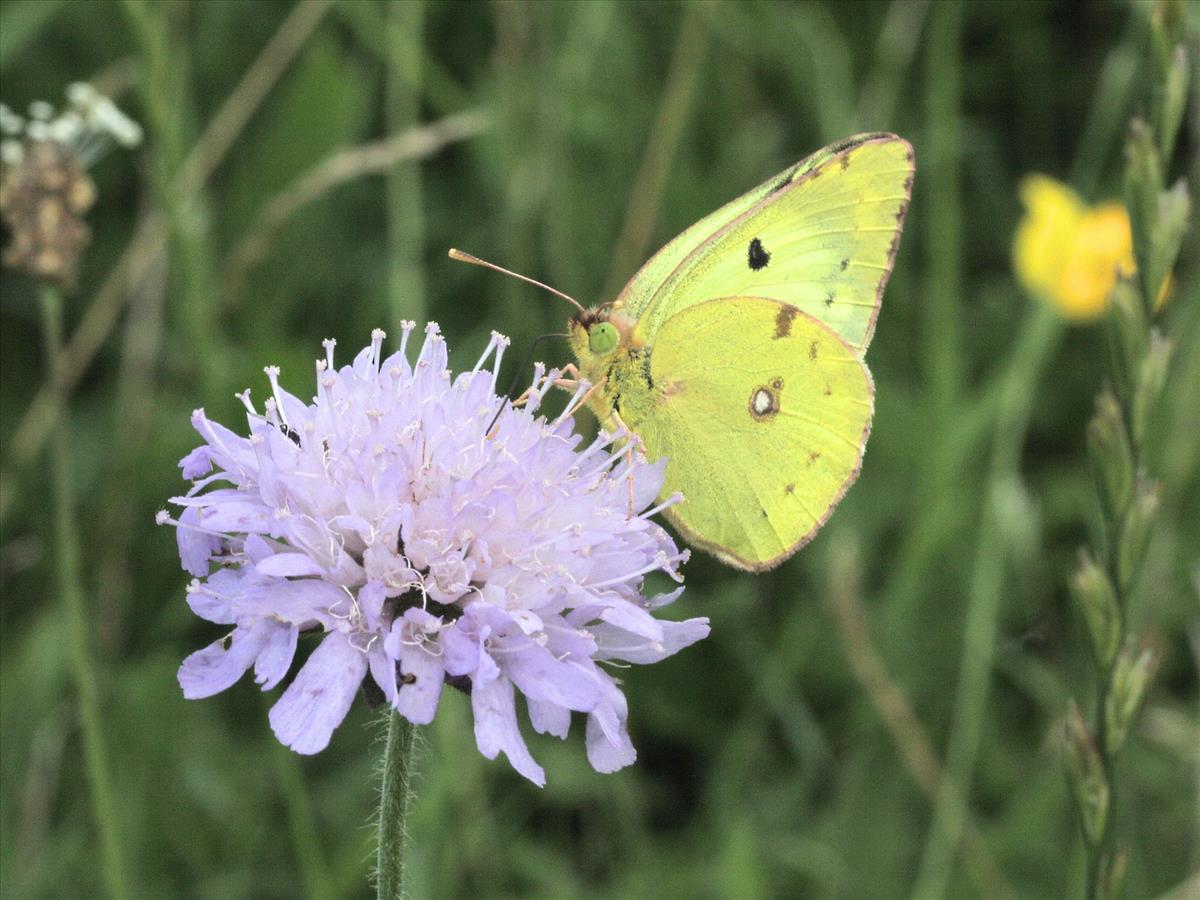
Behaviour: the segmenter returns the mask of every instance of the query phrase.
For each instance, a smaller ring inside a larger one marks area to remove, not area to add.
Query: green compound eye
[[[596,354],[607,354],[615,350],[619,343],[619,334],[615,326],[608,322],[601,322],[592,326],[589,330],[589,349]]]

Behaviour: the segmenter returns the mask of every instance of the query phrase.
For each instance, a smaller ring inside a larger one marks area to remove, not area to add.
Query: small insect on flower
[[[1064,318],[1079,322],[1093,321],[1104,314],[1109,294],[1118,278],[1129,278],[1136,272],[1129,215],[1123,204],[1110,202],[1088,207],[1070,187],[1047,176],[1035,175],[1023,179],[1019,192],[1026,212],[1018,228],[1014,243],[1014,270],[1025,289],[1052,304]],[[1158,299],[1160,304],[1169,288],[1165,283]]]
[[[642,593],[644,577],[659,570],[680,583],[679,565],[688,557],[650,517],[662,508],[647,509],[662,486],[663,463],[649,464],[637,454],[613,451],[614,436],[603,433],[583,448],[571,421],[584,389],[551,421],[536,412],[559,374],[539,366],[520,406],[507,405],[496,393],[497,374],[507,339],[495,334],[475,368],[452,378],[444,339],[431,323],[415,365],[405,355],[414,323],[404,323],[399,350],[384,360],[380,330],[349,366],[335,369],[333,340],[317,365],[317,395],[307,404],[280,387],[277,368],[266,368],[272,392],[260,413],[245,392],[250,434],[245,438],[195,412],[191,420],[205,442],[180,462],[192,490],[170,502],[184,509],[177,519],[160,512],[158,521],[176,526],[182,566],[195,576],[187,600],[196,614],[233,630],[185,660],[178,675],[186,698],[203,698],[228,688],[251,666],[264,691],[280,683],[291,667],[301,632],[315,632],[321,640],[268,714],[278,739],[301,754],[325,748],[361,685],[372,682],[390,705],[417,725],[433,720],[445,682],[469,685],[478,749],[490,759],[503,751],[517,771],[540,786],[546,779],[519,732],[515,696],[521,692],[534,730],[566,738],[572,711],[587,714],[586,754],[597,771],[613,772],[636,759],[626,728],[627,704],[618,682],[600,663],[654,663],[708,635],[708,620],[662,621],[652,613],[677,598],[683,587],[649,598]]]

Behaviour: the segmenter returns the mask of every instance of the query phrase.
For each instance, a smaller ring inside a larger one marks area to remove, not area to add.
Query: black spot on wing
[[[849,258],[843,258],[840,262],[839,267],[840,271],[844,271],[848,268],[849,262]]]
[[[756,271],[763,269],[769,264],[771,255],[765,248],[759,238],[755,237],[750,242],[747,253],[748,259],[748,264],[750,269]]]
[[[824,300],[824,305],[828,308],[832,306],[834,302],[835,296],[833,292],[826,293]]]

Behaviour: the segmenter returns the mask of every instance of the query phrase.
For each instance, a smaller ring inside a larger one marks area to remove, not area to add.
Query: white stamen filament
[[[280,421],[286,426],[291,427],[286,415],[282,394],[282,390],[279,384],[278,379],[281,369],[277,366],[268,366],[263,369],[271,384],[273,394]]]
[[[574,393],[561,414],[554,422],[554,426],[560,425],[577,411],[577,406],[581,398],[591,387],[590,383],[584,381],[580,381]]]
[[[639,569],[620,576],[596,583],[586,583],[584,587],[595,590],[618,584],[630,582],[634,579],[654,571],[670,571],[669,566],[670,560],[666,554],[660,551],[651,563]]]
[[[649,518],[680,502],[684,499],[684,495],[679,492],[675,492],[664,501],[657,506],[640,514],[642,518]]]
[[[382,360],[382,343],[386,336],[386,334],[382,329],[376,328],[371,331],[371,347],[373,363],[376,370],[376,374],[378,374],[380,364]]]

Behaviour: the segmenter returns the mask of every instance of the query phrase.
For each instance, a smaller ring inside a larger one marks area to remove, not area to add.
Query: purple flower
[[[648,598],[640,592],[645,575],[659,570],[682,582],[677,567],[687,556],[649,516],[663,507],[647,510],[662,486],[662,466],[613,448],[613,436],[602,434],[582,450],[571,417],[582,396],[582,385],[562,415],[550,421],[535,412],[559,373],[538,366],[523,407],[502,404],[495,379],[507,340],[496,334],[473,370],[451,378],[445,341],[431,323],[415,366],[405,356],[413,324],[405,322],[398,352],[382,360],[380,330],[349,367],[334,368],[332,340],[317,365],[317,395],[309,404],[282,390],[276,368],[266,368],[273,392],[260,414],[245,393],[250,435],[245,438],[195,412],[191,421],[205,442],[179,463],[193,489],[170,502],[184,508],[176,520],[161,512],[158,521],[176,526],[181,563],[194,577],[187,599],[195,614],[233,630],[183,661],[178,677],[186,698],[208,697],[233,685],[250,667],[264,691],[282,682],[291,667],[301,632],[317,632],[322,638],[268,715],[277,738],[300,754],[323,750],[365,679],[371,678],[389,704],[417,725],[433,721],[445,681],[469,685],[478,748],[489,759],[503,751],[520,774],[542,786],[545,779],[519,732],[515,696],[521,693],[534,729],[566,738],[572,711],[587,713],[587,757],[598,772],[616,771],[636,759],[626,728],[627,706],[618,682],[600,662],[654,663],[708,635],[707,618],[672,623],[652,615],[683,590]]]

